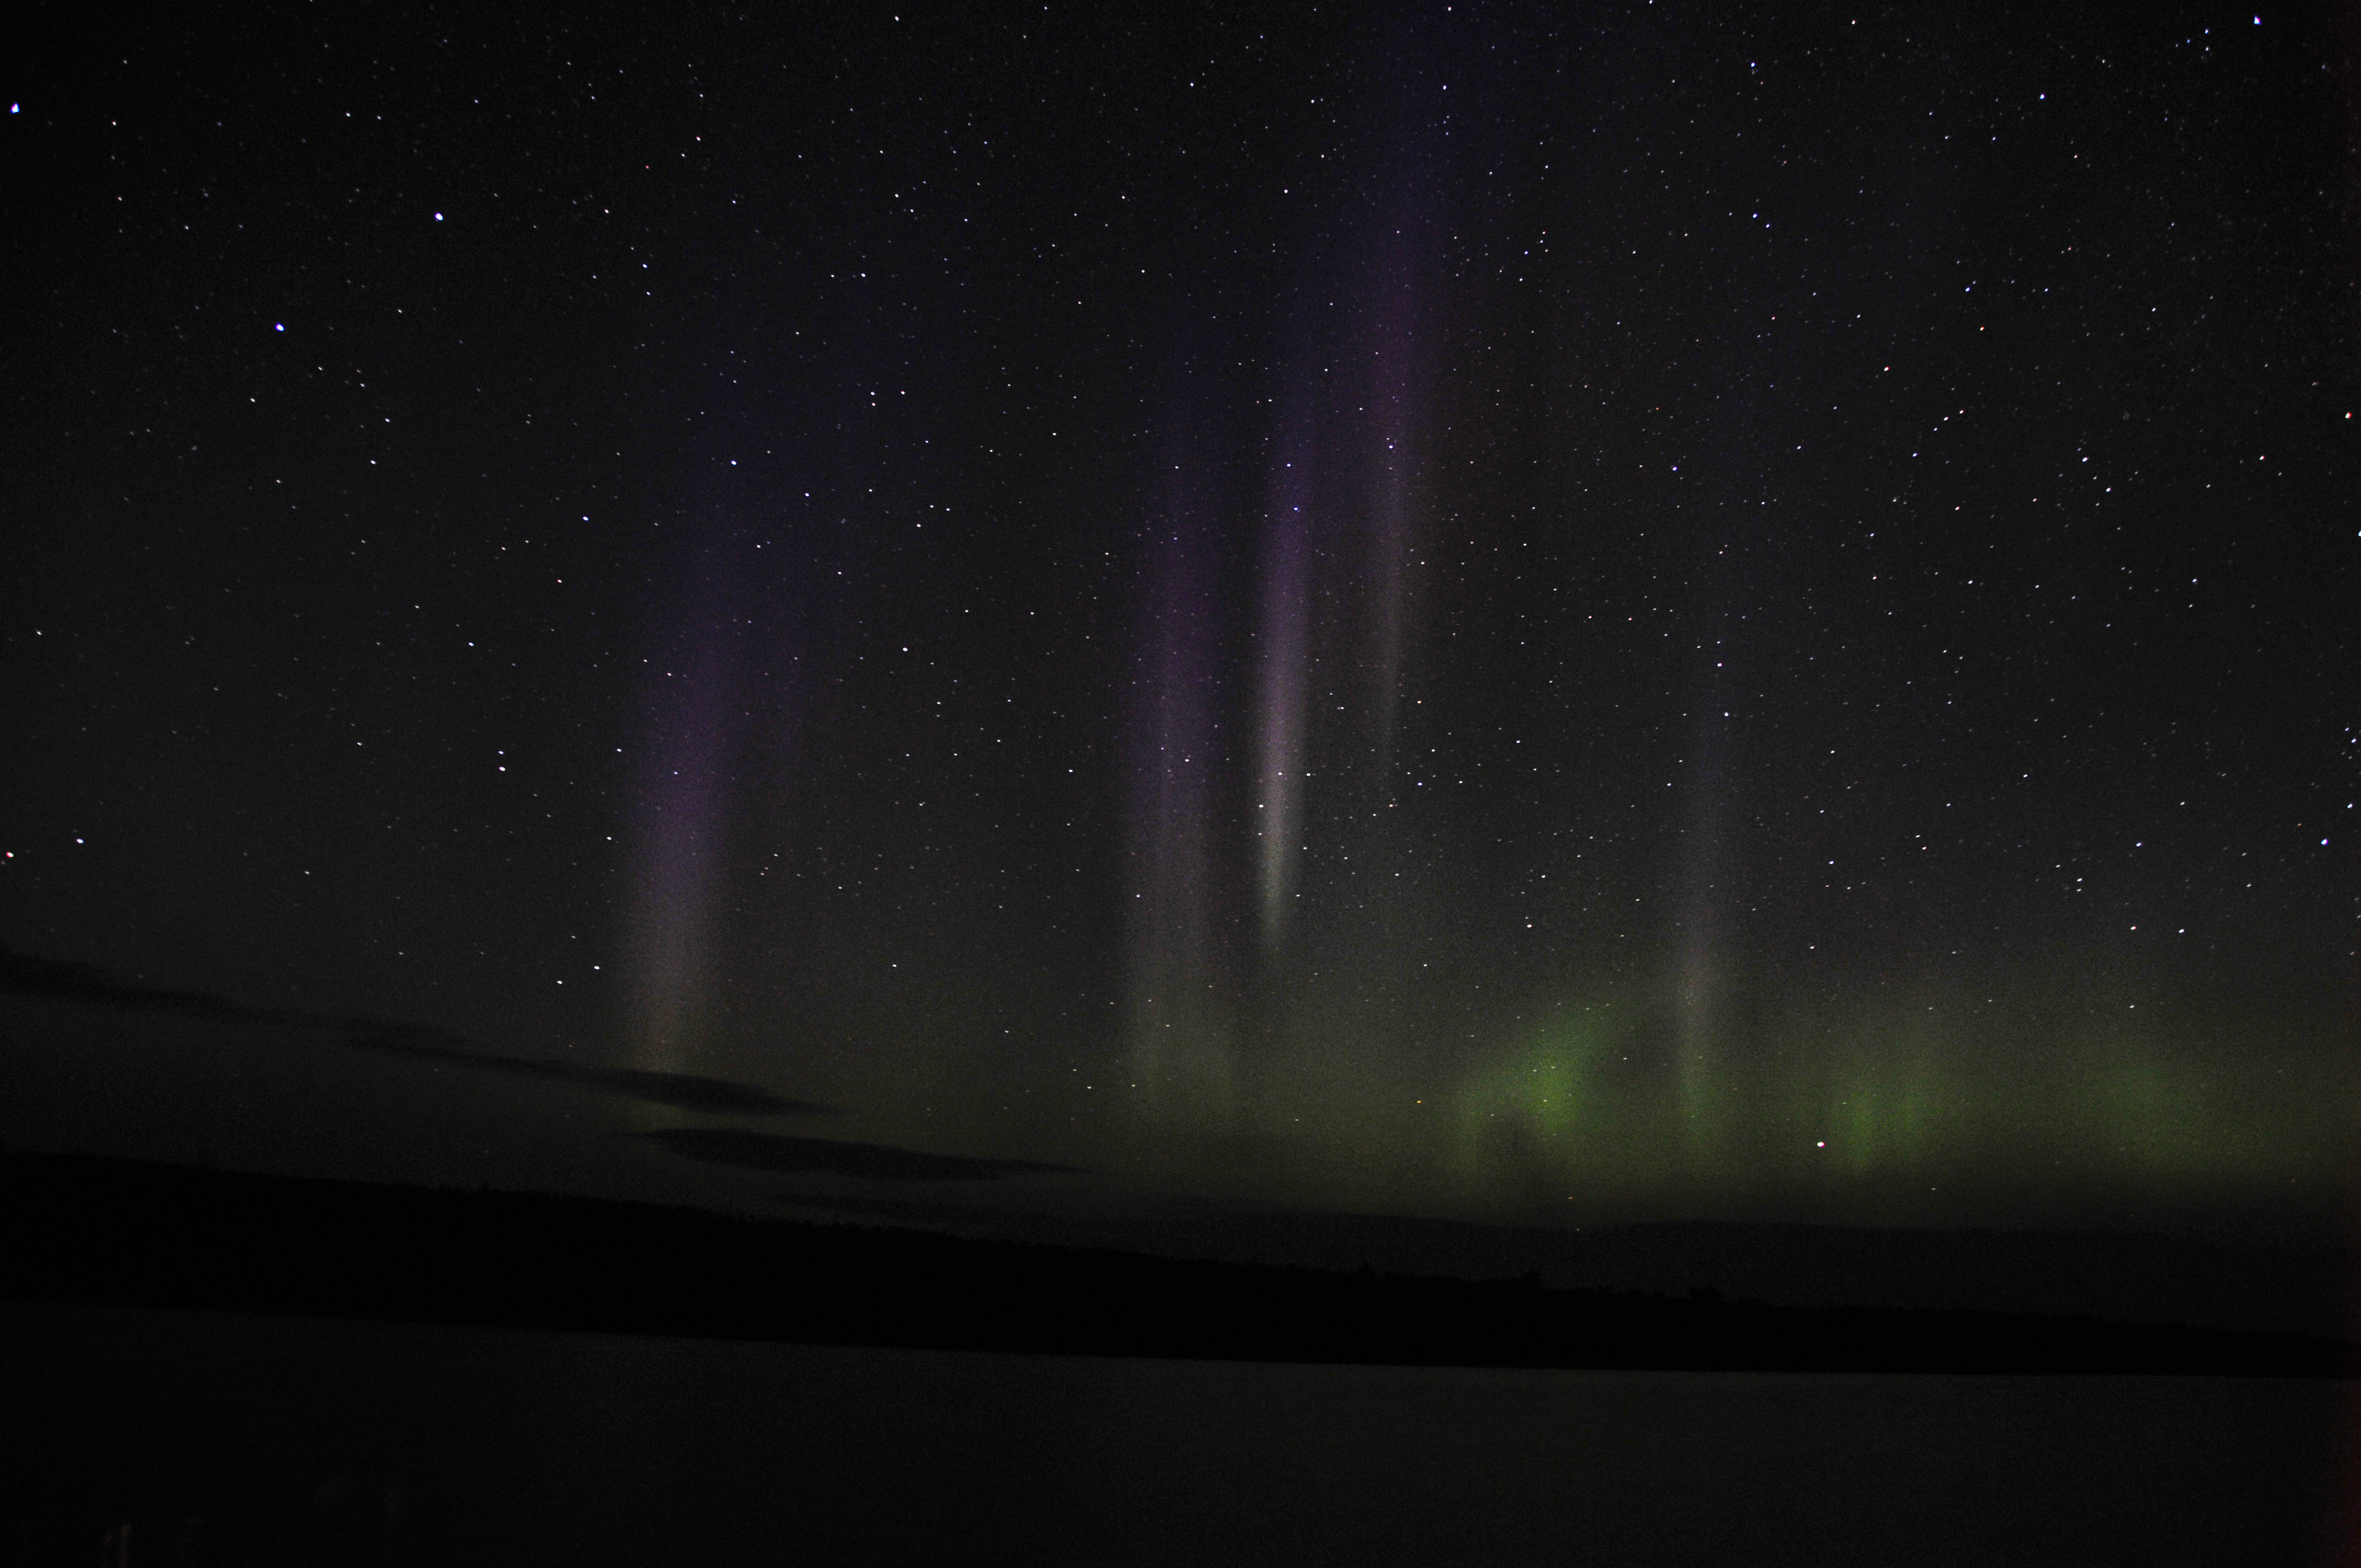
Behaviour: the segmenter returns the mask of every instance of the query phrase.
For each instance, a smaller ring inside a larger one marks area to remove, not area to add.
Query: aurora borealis
[[[0,781],[0,946],[269,1006],[397,1019],[523,1056],[727,1079],[842,1111],[823,1135],[924,1154],[1087,1168],[1126,1190],[1515,1220],[1780,1215],[1932,1224],[2335,1213],[2354,1153],[2361,718],[2355,450],[2361,194],[2353,36],[2325,12],[1762,9],[1642,4],[812,16],[256,17],[242,36],[58,37],[4,124],[11,278],[0,677],[13,738]],[[634,1151],[728,1117],[640,1113]]]

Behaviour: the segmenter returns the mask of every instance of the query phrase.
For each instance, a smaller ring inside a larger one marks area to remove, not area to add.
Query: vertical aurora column
[[[1692,700],[1697,704],[1689,745],[1690,780],[1686,821],[1683,826],[1676,905],[1680,934],[1675,1003],[1681,1123],[1693,1146],[1712,1141],[1724,1110],[1718,1093],[1727,937],[1723,908],[1728,871],[1725,825],[1733,683],[1730,665],[1741,653],[1732,643],[1742,591],[1737,575],[1742,543],[1709,528],[1699,540],[1698,599],[1695,609],[1697,664]]]
[[[1710,1138],[1720,1108],[1713,1099],[1719,1019],[1721,947],[1719,881],[1721,859],[1721,715],[1718,707],[1698,724],[1690,818],[1685,828],[1678,904],[1680,932],[1675,1003],[1678,1039],[1678,1084],[1683,1129],[1693,1143]],[[1719,701],[1719,692],[1708,687],[1708,705]]]
[[[1372,352],[1372,407],[1376,438],[1368,542],[1375,653],[1372,679],[1373,775],[1379,795],[1391,796],[1394,740],[1402,681],[1406,576],[1410,547],[1414,426],[1412,372],[1416,318],[1415,266],[1407,256],[1394,258],[1381,276],[1378,341]]]
[[[1263,564],[1256,822],[1261,945],[1266,957],[1279,951],[1287,935],[1302,817],[1310,673],[1310,592],[1313,444],[1310,413],[1299,404],[1282,435],[1280,465],[1274,478]]]
[[[1392,194],[1371,238],[1361,321],[1368,422],[1361,438],[1369,444],[1367,581],[1371,621],[1369,741],[1372,782],[1378,798],[1390,799],[1404,672],[1414,504],[1427,423],[1428,279],[1438,262],[1446,191],[1436,176],[1428,130],[1403,104],[1386,181]]]
[[[738,683],[729,583],[710,560],[711,574],[700,584],[669,651],[650,656],[643,677],[646,726],[633,811],[631,902],[627,918],[630,991],[628,1028],[633,1060],[643,1069],[676,1071],[694,1057],[708,1000],[713,924],[724,875],[729,821],[729,770],[735,742],[730,722]]]
[[[1148,1107],[1165,1120],[1185,1124],[1226,1118],[1232,1109],[1230,996],[1221,983],[1214,944],[1211,833],[1219,722],[1215,704],[1218,651],[1210,554],[1194,493],[1195,476],[1186,462],[1175,462],[1167,478],[1165,504],[1148,551],[1148,592],[1129,725],[1126,804],[1128,1043],[1135,1080]]]

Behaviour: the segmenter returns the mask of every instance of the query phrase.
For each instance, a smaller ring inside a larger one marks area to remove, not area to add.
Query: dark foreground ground
[[[703,1212],[540,1194],[439,1190],[229,1173],[75,1156],[0,1155],[0,1295],[22,1302],[212,1310],[454,1324],[942,1350],[1391,1365],[2045,1375],[2123,1373],[2346,1377],[2360,1365],[2346,1343],[2325,1336],[2111,1321],[2095,1315],[1865,1306],[1795,1306],[1725,1298],[1710,1286],[1686,1293],[1545,1288],[1537,1275],[1491,1281],[1208,1261],[862,1226],[740,1219]]]
[[[0,1304],[0,1388],[13,1454],[0,1475],[0,1564],[181,1568],[544,1564],[556,1568],[873,1563],[1422,1565],[2008,1568],[2265,1568],[2338,1563],[2348,1382],[2302,1378],[1603,1371],[1348,1365],[975,1353],[598,1334],[169,1310]]]

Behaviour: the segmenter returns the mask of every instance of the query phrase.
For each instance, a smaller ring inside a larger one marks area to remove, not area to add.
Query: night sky
[[[2333,1208],[2355,1147],[2361,821],[2361,21],[2223,8],[1591,5],[722,9],[250,8],[215,25],[54,5],[9,53],[1,129],[0,948],[255,1009],[382,1020],[508,1058],[730,1080],[838,1113],[789,1124],[657,1104],[582,1126],[653,1169],[720,1128],[1090,1170],[1129,1190],[1486,1218],[1789,1214],[1921,1223]],[[10,1139],[90,1144],[119,1081]],[[82,1048],[17,1013],[10,1072]],[[132,1144],[180,1158],[168,1114]],[[295,1093],[245,1076],[248,1109]]]

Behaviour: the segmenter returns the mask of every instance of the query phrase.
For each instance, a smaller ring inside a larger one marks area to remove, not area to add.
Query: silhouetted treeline
[[[19,1299],[213,1309],[571,1330],[953,1349],[1288,1361],[1503,1366],[2047,1373],[2148,1372],[2343,1376],[2356,1365],[2349,1346],[2330,1339],[2123,1324],[2081,1317],[1954,1310],[1778,1307],[1726,1299],[1708,1288],[1679,1296],[1543,1288],[1538,1277],[1496,1283],[1183,1260],[1122,1252],[726,1216],[701,1211],[544,1194],[444,1190],[227,1173],[86,1157],[0,1154],[0,1292]]]

